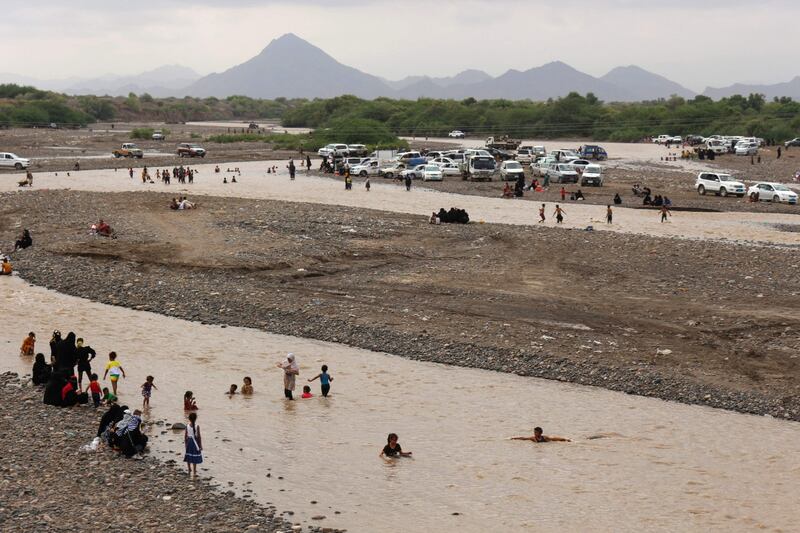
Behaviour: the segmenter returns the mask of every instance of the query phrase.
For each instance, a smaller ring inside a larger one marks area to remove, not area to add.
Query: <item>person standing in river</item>
[[[295,388],[295,380],[299,373],[299,367],[293,353],[289,353],[285,361],[276,365],[279,368],[283,369],[284,373],[284,390],[285,398],[291,400],[293,399],[293,391]]]

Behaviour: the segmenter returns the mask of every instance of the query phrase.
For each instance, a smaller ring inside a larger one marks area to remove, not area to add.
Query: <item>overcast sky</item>
[[[468,68],[478,68],[496,76],[511,68],[523,70],[558,59],[592,75],[601,75],[615,66],[636,64],[696,90],[739,82],[775,83],[800,75],[798,62],[800,2],[785,0],[595,0],[565,0],[544,2],[536,0],[290,0],[139,0],[128,2],[97,0],[1,0],[4,21],[0,49],[5,51],[0,71],[45,79],[137,73],[167,64],[183,64],[203,74],[228,68],[258,54],[272,39],[290,31],[320,47],[342,63],[375,75],[396,79],[409,75],[451,75]]]

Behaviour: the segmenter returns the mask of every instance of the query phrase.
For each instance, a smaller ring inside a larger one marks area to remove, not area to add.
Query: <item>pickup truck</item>
[[[29,159],[22,158],[13,153],[0,153],[0,167],[14,167],[17,171],[28,167],[30,163]]]
[[[351,166],[350,170],[351,174],[363,177],[371,176],[375,176],[379,175],[380,167],[380,163],[376,160],[369,160],[357,165]]]
[[[116,158],[126,157],[142,159],[143,157],[143,151],[134,143],[123,143],[120,149],[113,150],[112,155]]]
[[[183,143],[178,146],[176,152],[179,157],[199,157],[203,158],[206,154],[206,150],[196,144],[190,143]]]
[[[746,189],[744,184],[733,179],[729,174],[704,172],[699,174],[696,180],[695,187],[700,195],[704,195],[708,192],[712,192],[719,196],[725,197],[731,194],[735,194],[739,198],[743,197],[746,193]]]

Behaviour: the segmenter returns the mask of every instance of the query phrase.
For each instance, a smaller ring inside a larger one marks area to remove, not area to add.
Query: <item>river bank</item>
[[[102,447],[95,452],[83,452],[78,449],[91,441],[103,410],[81,407],[62,409],[42,404],[41,389],[13,373],[0,374],[0,435],[0,454],[2,458],[0,492],[0,523],[4,532],[56,531],[85,531],[154,532],[167,530],[216,533],[222,531],[290,532],[294,524],[276,516],[276,510],[213,488],[206,479],[190,480],[180,464],[173,460],[162,462],[149,455],[142,460],[127,460]],[[320,527],[305,531],[323,531]]]
[[[791,289],[798,264],[792,250],[773,248],[768,256],[758,247],[616,234],[496,225],[430,226],[418,217],[360,209],[206,196],[201,209],[190,212],[169,212],[166,195],[125,193],[111,194],[45,191],[2,197],[5,228],[17,221],[32,229],[36,246],[14,255],[13,262],[27,281],[75,296],[205,323],[248,327],[398,354],[409,358],[597,386],[633,394],[796,420],[800,419],[797,300]],[[112,212],[118,240],[95,239],[85,234],[86,221]],[[768,284],[752,278],[757,274],[770,277]],[[9,228],[3,239],[13,238]]]

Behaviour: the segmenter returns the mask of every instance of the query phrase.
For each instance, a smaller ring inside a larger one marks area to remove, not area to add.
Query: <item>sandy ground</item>
[[[289,181],[284,162],[246,162],[235,164],[243,171],[237,184],[222,184],[224,173],[215,174],[211,164],[191,165],[201,172],[191,187],[165,186],[160,183],[143,185],[137,176],[130,180],[125,171],[101,170],[74,172],[70,176],[41,173],[36,176],[35,189],[67,188],[75,190],[109,191],[186,191],[192,195],[204,194],[330,204],[416,214],[427,217],[434,211],[455,206],[467,210],[472,220],[480,222],[530,225],[538,222],[537,208],[529,202],[440,193],[415,184],[411,193],[398,185],[383,183],[374,178],[371,193],[364,190],[361,180],[356,180],[353,191],[346,191],[337,181],[300,174],[295,181]],[[648,235],[703,239],[715,239],[788,245],[800,245],[800,234],[780,230],[776,225],[797,226],[799,219],[794,215],[749,213],[673,213],[666,223],[661,223],[659,212],[646,210],[615,208],[614,225],[605,224],[605,206],[572,204],[565,207],[565,228],[582,229],[592,226],[596,229]],[[0,191],[19,190],[15,183],[19,175],[6,175],[1,178]],[[554,203],[548,202],[546,206],[547,224],[553,224]],[[279,167],[278,175],[266,174],[266,166],[273,164]]]

